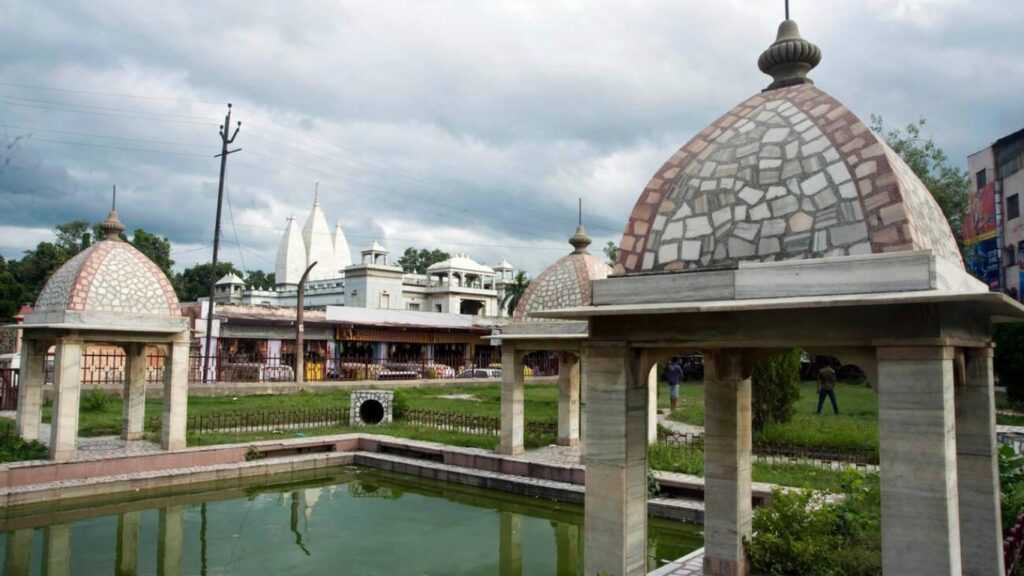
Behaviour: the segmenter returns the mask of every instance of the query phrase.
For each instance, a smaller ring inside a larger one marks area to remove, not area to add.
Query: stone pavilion
[[[54,397],[49,458],[58,462],[76,458],[78,421],[82,376],[82,354],[87,346],[117,346],[124,350],[127,360],[123,398],[122,439],[126,441],[140,440],[143,435],[148,346],[164,350],[163,385],[162,449],[177,450],[185,447],[185,438],[190,344],[187,319],[182,316],[174,290],[163,272],[141,252],[119,238],[124,226],[113,209],[100,226],[106,237],[70,259],[51,276],[40,293],[33,312],[25,315],[16,432],[26,440],[38,439],[42,413],[42,394],[48,349],[55,348],[53,381]]]
[[[586,411],[585,573],[631,576],[646,574],[646,462],[649,371],[655,362],[686,351],[700,351],[705,357],[705,575],[736,576],[750,573],[742,541],[751,535],[751,372],[757,360],[798,345],[813,353],[834,355],[863,367],[879,396],[883,571],[886,576],[1002,575],[1003,567],[993,400],[992,333],[994,323],[1024,319],[1024,307],[1004,295],[990,292],[966,272],[953,236],[933,196],[898,155],[850,110],[816,86],[806,75],[822,59],[818,47],[802,38],[794,21],[781,23],[776,41],[759,57],[759,68],[774,79],[768,87],[725,113],[671,156],[644,188],[627,222],[613,276],[591,283],[591,303],[535,313],[541,317],[590,322],[582,345]]]
[[[588,333],[587,321],[562,321],[537,317],[536,313],[544,310],[591,304],[591,281],[607,278],[612,268],[586,250],[592,242],[581,221],[573,235],[568,239],[574,250],[555,262],[532,281],[514,310],[511,322],[502,329],[502,355],[501,428],[498,452],[510,455],[522,454],[524,450],[524,356],[535,351],[555,351],[558,355],[558,422],[557,445],[576,446],[580,445],[581,425],[580,349]]]

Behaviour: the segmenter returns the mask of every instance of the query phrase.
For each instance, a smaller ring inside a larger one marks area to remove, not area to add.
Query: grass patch
[[[1024,426],[1024,414],[1017,413],[997,412],[996,417],[997,424],[1001,425],[1020,426]]]
[[[768,426],[765,431],[758,435],[759,439],[775,444],[795,444],[809,447],[858,449],[878,451],[878,419],[877,394],[863,383],[841,383],[837,385],[836,392],[840,409],[840,416],[831,414],[831,407],[827,400],[822,415],[816,414],[817,401],[816,382],[802,382],[800,386],[800,398],[797,403],[795,416],[790,422]],[[683,383],[677,409],[669,419],[696,425],[704,425],[704,384]],[[667,393],[663,394],[659,386],[659,406],[668,406]]]
[[[816,490],[839,493],[842,489],[845,471],[826,469],[807,464],[790,464],[753,462],[752,477],[753,481],[777,484],[783,486],[802,488],[812,488]],[[704,454],[702,448],[682,447],[659,443],[648,447],[648,466],[655,470],[704,476]]]
[[[308,410],[348,407],[350,394],[346,389],[322,392],[302,391],[285,395],[268,395],[200,397],[196,396],[188,398],[188,415],[204,415],[237,411],[271,411]],[[500,417],[500,385],[437,388],[409,388],[400,390],[408,404],[408,408],[459,413],[474,416]],[[119,435],[121,430],[122,399],[115,395],[106,395],[106,401],[88,405],[89,409],[83,404],[79,418],[79,435],[85,437]],[[557,421],[557,384],[526,384],[525,389],[525,416],[532,421]],[[162,398],[147,398],[145,411],[147,427],[151,418],[162,416]],[[470,394],[474,400],[441,398],[441,395]],[[51,422],[52,407],[46,406],[43,410],[43,422]]]

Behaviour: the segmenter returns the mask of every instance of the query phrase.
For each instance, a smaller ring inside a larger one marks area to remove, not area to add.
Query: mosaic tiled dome
[[[612,269],[602,260],[590,254],[586,248],[592,242],[581,224],[569,241],[574,247],[574,251],[556,261],[531,282],[512,314],[515,321],[537,321],[542,319],[531,317],[531,313],[546,310],[590,305],[592,300],[591,295],[591,281],[605,278],[611,274]]]
[[[801,37],[792,20],[780,25],[778,40],[761,56],[761,69],[776,78],[769,89],[742,102],[699,133],[675,153],[650,180],[633,209],[620,243],[616,274],[733,266],[740,261],[773,261],[926,249],[962,269],[963,263],[953,235],[939,207],[925,186],[885,141],[842,104],[812,84],[805,74],[821,59],[819,50]]]
[[[179,302],[173,289],[165,274],[147,257],[131,245],[117,238],[117,233],[124,229],[114,213],[100,226],[107,231],[107,238],[80,252],[53,273],[42,290],[36,302],[35,312],[108,312],[134,314],[180,316]]]

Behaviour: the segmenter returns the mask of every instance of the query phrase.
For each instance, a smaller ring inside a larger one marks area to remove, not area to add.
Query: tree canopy
[[[210,297],[211,262],[207,262],[185,269],[174,277],[173,284],[179,300],[183,302],[193,302],[202,297]],[[226,275],[233,273],[241,277],[245,276],[230,262],[218,262],[216,270],[215,279],[219,279]]]
[[[512,282],[505,285],[505,291],[502,304],[506,309],[508,314],[511,316],[529,286],[531,281],[522,270],[517,271]]]
[[[612,241],[608,241],[608,243],[603,247],[603,251],[606,257],[609,266],[614,266],[617,262],[617,258],[618,246]]]
[[[247,289],[268,290],[272,288],[276,285],[276,274],[273,272],[267,273],[261,270],[250,271],[245,278],[245,285]]]
[[[407,247],[398,261],[398,265],[402,267],[405,272],[413,273],[424,274],[428,267],[436,263],[441,262],[450,258],[450,254],[439,249],[428,250],[426,249],[417,249],[413,247]]]
[[[169,278],[173,278],[173,273],[172,268],[175,262],[170,257],[171,246],[168,239],[148,232],[142,229],[135,229],[131,240],[131,244],[156,264]]]
[[[926,123],[924,118],[908,124],[902,130],[898,128],[887,130],[882,117],[874,114],[871,117],[871,127],[877,134],[881,135],[892,149],[902,158],[929,190],[939,205],[951,228],[958,245],[962,251],[963,245],[961,224],[968,201],[971,182],[967,170],[951,165],[946,152],[931,139],[922,137],[922,130]]]

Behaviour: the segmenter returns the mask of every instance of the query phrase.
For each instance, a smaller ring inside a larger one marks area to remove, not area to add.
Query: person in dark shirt
[[[835,392],[836,372],[830,367],[826,366],[819,371],[818,376],[818,395],[817,414],[821,413],[826,397],[830,399],[835,414],[838,415],[839,413]]]
[[[672,358],[669,363],[666,369],[666,376],[669,388],[670,406],[671,411],[675,411],[679,395],[680,384],[684,375],[683,370],[679,364],[677,358]]]

